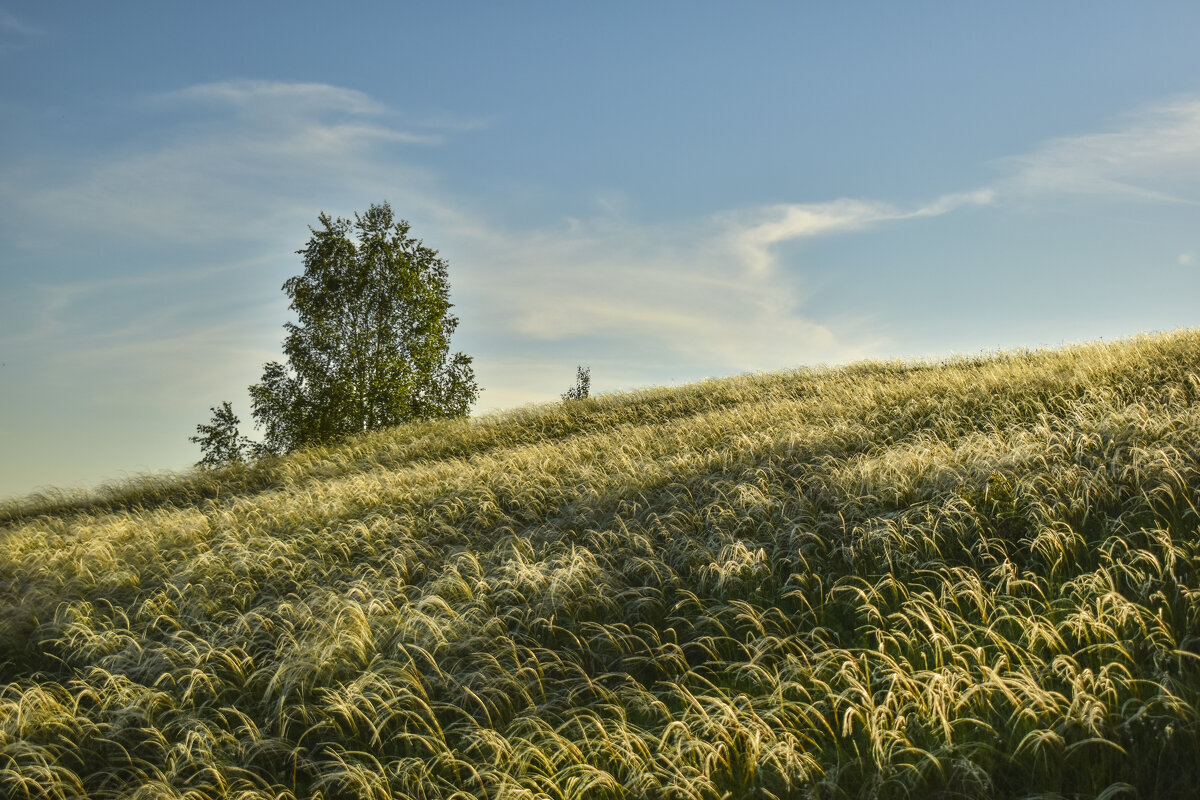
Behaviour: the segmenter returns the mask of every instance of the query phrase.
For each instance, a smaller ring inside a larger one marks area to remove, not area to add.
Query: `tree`
[[[577,376],[576,385],[561,395],[563,401],[576,400],[580,400],[588,398],[590,385],[590,367],[577,366]]]
[[[248,438],[240,435],[238,427],[241,420],[233,413],[230,401],[224,401],[220,407],[211,407],[212,416],[210,425],[200,424],[196,426],[197,435],[189,437],[189,441],[200,445],[203,457],[195,466],[207,468],[215,468],[236,463],[243,463],[259,454],[259,445]]]
[[[283,350],[288,363],[266,363],[261,381],[249,388],[257,427],[264,428],[266,452],[285,453],[303,446],[328,442],[346,435],[424,419],[465,416],[479,394],[469,356],[449,352],[449,340],[459,321],[450,311],[447,263],[419,240],[410,237],[408,221],[395,221],[390,206],[385,202],[350,220],[322,215],[303,250],[304,273],[283,283],[298,322],[287,324]]]

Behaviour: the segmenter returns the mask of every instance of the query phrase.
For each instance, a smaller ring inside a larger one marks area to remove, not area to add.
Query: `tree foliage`
[[[196,426],[197,435],[189,437],[189,441],[201,445],[202,457],[195,466],[207,468],[215,468],[236,463],[244,463],[257,455],[260,448],[258,444],[239,433],[239,418],[233,413],[230,401],[224,401],[220,407],[211,407],[212,416],[210,424],[200,424]]]
[[[590,386],[590,367],[577,366],[577,377],[575,386],[561,395],[562,401],[575,400],[580,400],[588,398]]]
[[[287,363],[266,363],[261,381],[249,388],[257,427],[265,429],[265,449],[274,454],[408,421],[466,415],[479,394],[469,356],[450,352],[449,341],[459,322],[450,312],[447,262],[411,235],[408,221],[394,219],[391,207],[384,202],[349,220],[322,214],[303,250],[304,272],[282,285],[298,321],[287,323],[283,349]]]

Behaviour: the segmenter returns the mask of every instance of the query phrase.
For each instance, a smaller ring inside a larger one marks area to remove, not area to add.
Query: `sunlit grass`
[[[1151,797],[1194,795],[1200,775],[1200,332],[1180,332],[1109,344],[931,363],[878,363],[734,378],[406,427],[232,471],[146,478],[88,494],[32,497],[0,508],[0,797],[476,798]]]

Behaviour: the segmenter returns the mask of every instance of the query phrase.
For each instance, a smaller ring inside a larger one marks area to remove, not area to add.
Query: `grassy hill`
[[[0,507],[0,796],[184,798],[665,798],[1184,797],[1200,788],[1200,331],[933,364],[878,363],[735,378],[393,430],[240,470],[135,481],[91,495],[31,498]]]

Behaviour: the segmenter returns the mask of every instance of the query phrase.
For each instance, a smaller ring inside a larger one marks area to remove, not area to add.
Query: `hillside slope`
[[[931,364],[880,363],[737,378],[404,428],[226,473],[141,480],[87,497],[34,498],[0,508],[0,797],[471,798],[1194,797],[1200,770],[1200,332],[1179,332],[1122,342]]]

